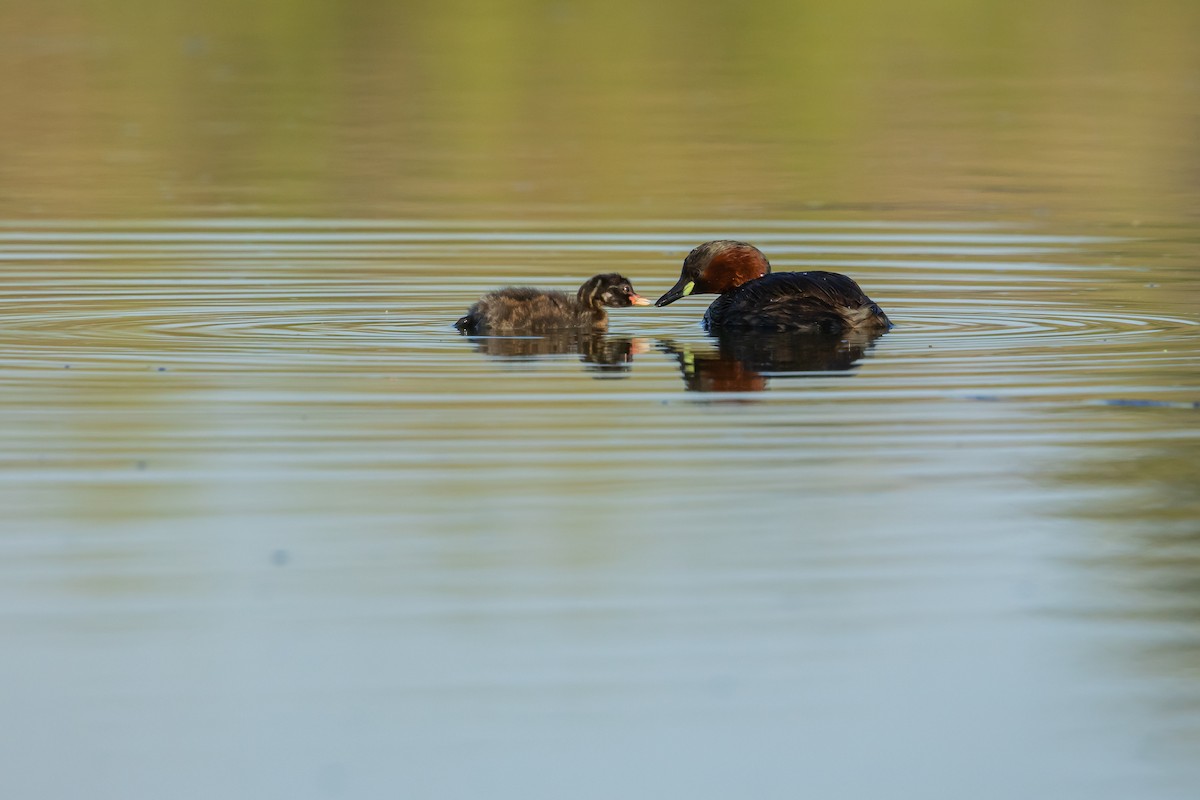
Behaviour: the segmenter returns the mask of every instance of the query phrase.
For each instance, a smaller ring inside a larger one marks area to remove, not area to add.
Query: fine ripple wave
[[[883,391],[885,381],[922,381],[931,389],[960,387],[966,379],[985,385],[1002,375],[1005,387],[1046,385],[1044,363],[1054,361],[1064,370],[1054,381],[1087,384],[1091,373],[1135,357],[1183,364],[1193,358],[1196,315],[1138,300],[1135,289],[1153,297],[1138,266],[1115,265],[1109,256],[1121,241],[1107,236],[1067,235],[992,224],[906,227],[883,223],[819,226],[731,222],[700,232],[681,224],[665,231],[646,231],[646,224],[604,231],[477,223],[401,224],[312,221],[306,227],[273,220],[254,230],[223,221],[118,225],[0,223],[0,243],[8,260],[0,323],[9,367],[59,361],[178,361],[239,370],[291,364],[296,369],[429,368],[444,379],[480,377],[498,369],[548,369],[555,375],[582,374],[577,361],[551,348],[516,365],[496,357],[505,347],[479,345],[455,334],[450,325],[477,296],[497,286],[517,284],[571,290],[587,275],[616,269],[632,277],[639,290],[651,297],[673,283],[683,254],[702,239],[723,235],[760,242],[777,269],[835,269],[854,276],[898,324],[894,330],[864,350],[859,366],[840,375],[861,391]],[[612,314],[613,334],[632,342],[623,374],[659,379],[655,391],[672,388],[670,347],[651,347],[632,338],[676,342],[693,360],[717,349],[699,326],[706,300],[693,298],[664,309],[622,310]]]

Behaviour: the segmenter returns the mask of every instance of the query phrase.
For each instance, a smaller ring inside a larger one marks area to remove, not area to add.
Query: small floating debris
[[[1082,405],[1114,407],[1151,408],[1200,409],[1200,401],[1169,401],[1133,398],[1105,398],[1101,399],[1087,400],[1082,401]],[[973,394],[969,395],[962,395],[960,399],[976,402],[1000,402],[1013,399],[998,395],[988,394]]]
[[[1200,401],[1189,402],[1185,401],[1165,401],[1128,398],[1112,398],[1090,401],[1088,405],[1095,405],[1115,407],[1131,407],[1196,409],[1200,407]]]

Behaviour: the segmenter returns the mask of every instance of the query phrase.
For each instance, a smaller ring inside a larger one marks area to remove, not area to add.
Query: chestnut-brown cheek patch
[[[700,282],[706,291],[716,293],[724,293],[765,275],[767,270],[760,255],[751,250],[739,251],[734,250],[725,252],[713,259],[705,270]]]

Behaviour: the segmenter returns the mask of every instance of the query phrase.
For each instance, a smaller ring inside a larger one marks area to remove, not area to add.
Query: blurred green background
[[[0,214],[10,218],[198,215],[496,217],[780,216],[809,211],[997,218],[1057,215],[1059,219],[1126,223],[1194,220],[1200,208],[1200,2],[1172,2],[759,2],[353,2],[51,2],[0,4]]]

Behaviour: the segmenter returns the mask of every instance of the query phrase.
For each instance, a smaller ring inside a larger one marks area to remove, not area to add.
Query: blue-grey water
[[[1200,486],[1200,82],[1195,9],[1181,2],[1150,11],[1028,6],[1000,29],[986,2],[899,19],[879,3],[863,19],[831,7],[734,11],[718,4],[598,10],[516,3],[506,11],[426,8],[216,5],[217,19],[130,1],[123,10],[80,4],[70,13],[24,2],[2,12],[4,86],[0,130],[0,780],[4,796],[51,798],[699,797],[1192,798],[1200,785]],[[778,270],[831,269],[853,276],[897,325],[879,339],[712,338],[700,326],[706,298],[612,312],[609,334],[593,339],[463,337],[451,325],[481,293],[512,283],[573,291],[590,274],[619,270],[651,299],[673,285],[687,250],[711,237],[755,242]],[[731,45],[706,59],[695,42],[718,29]],[[807,47],[772,47],[784,33]]]

